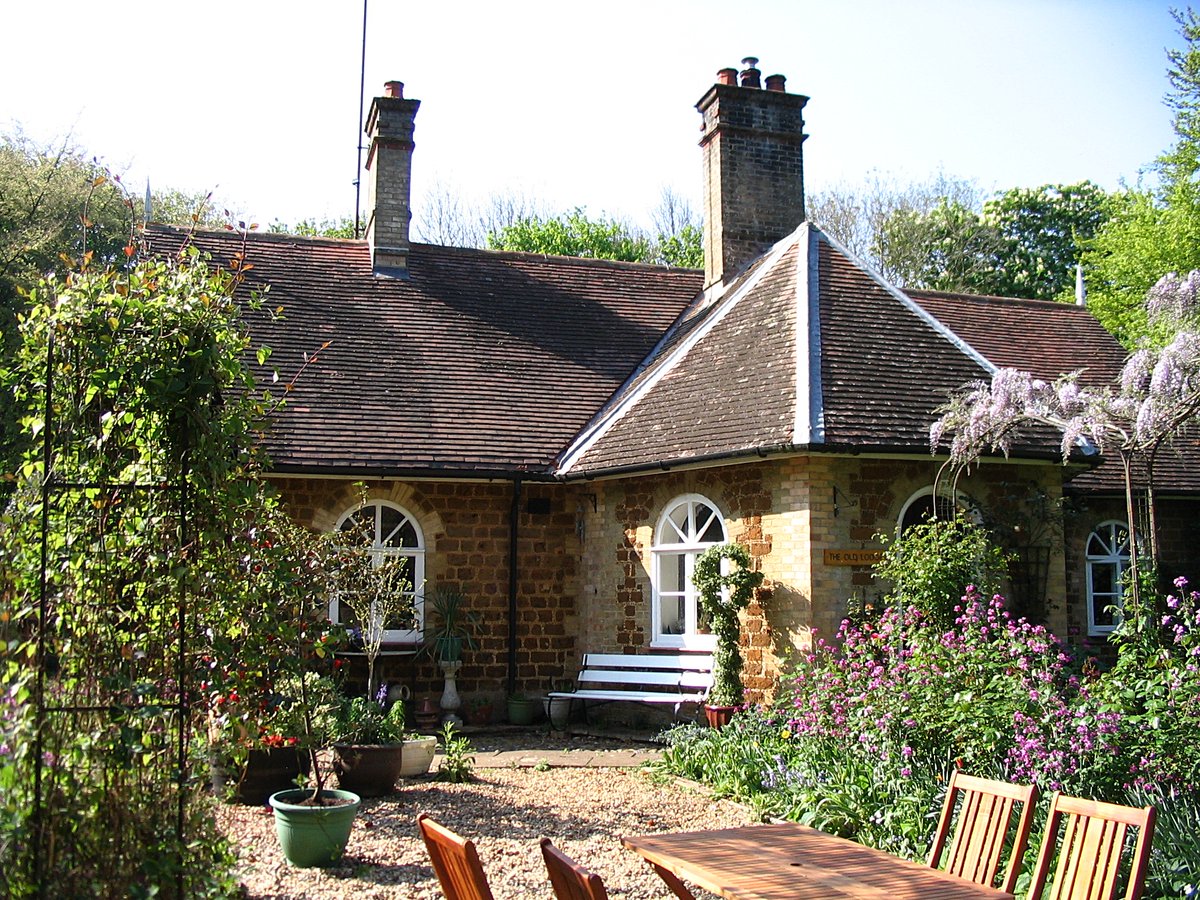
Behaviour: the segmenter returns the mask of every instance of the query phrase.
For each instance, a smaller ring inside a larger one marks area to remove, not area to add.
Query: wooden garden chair
[[[1138,828],[1125,895],[1126,900],[1136,900],[1141,896],[1147,873],[1155,820],[1154,806],[1137,808],[1065,796],[1056,792],[1052,797],[1044,839],[1040,850],[1028,896],[1030,900],[1110,900],[1116,896],[1121,859],[1129,827]],[[1054,868],[1052,888],[1046,888],[1056,850],[1058,857]],[[1060,828],[1062,832],[1061,847],[1059,843]]]
[[[1009,833],[1013,810],[1020,804],[1008,864],[999,889],[1013,894],[1028,843],[1037,796],[1037,785],[1025,786],[967,775],[956,770],[951,777],[928,862],[930,867],[939,868],[944,851],[946,871],[980,885],[994,887]],[[951,840],[951,822],[960,797],[961,806]]]
[[[417,819],[418,825],[443,893],[448,900],[494,900],[474,844],[471,840],[465,839],[434,821],[424,814],[420,814]]]
[[[601,878],[578,864],[555,847],[549,838],[541,838],[540,844],[551,882],[557,900],[608,900],[607,892]]]

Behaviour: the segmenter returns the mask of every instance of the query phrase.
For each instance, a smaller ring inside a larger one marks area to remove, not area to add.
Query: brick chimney
[[[802,111],[809,98],[786,93],[784,75],[768,75],[763,89],[757,58],[744,58],[742,72],[728,67],[717,72],[718,80],[696,105],[703,118],[701,145],[703,151],[705,235],[705,288],[728,281],[748,262],[799,226],[805,217],[802,144],[804,140]]]
[[[407,277],[407,262],[409,250],[411,171],[415,117],[421,101],[403,99],[403,84],[397,80],[385,83],[385,96],[373,98],[365,129],[369,139],[367,167],[367,217],[365,234],[370,248],[373,270],[376,275],[402,278]]]

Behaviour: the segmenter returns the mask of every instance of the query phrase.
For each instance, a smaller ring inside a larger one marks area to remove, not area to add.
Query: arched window
[[[1086,548],[1086,566],[1088,631],[1089,635],[1099,635],[1112,632],[1120,622],[1120,611],[1123,601],[1124,577],[1130,563],[1129,528],[1126,523],[1110,519],[1097,525],[1088,538]]]
[[[652,645],[712,649],[716,642],[698,611],[697,593],[692,581],[696,558],[708,548],[728,541],[723,517],[716,505],[703,496],[691,494],[676,498],[668,504],[655,530],[652,548],[653,572],[653,593],[652,610],[653,622]]]
[[[338,520],[337,527],[338,532],[358,531],[370,540],[370,552],[377,565],[387,560],[397,560],[402,565],[407,588],[405,594],[412,599],[415,609],[415,621],[396,621],[384,623],[383,642],[388,643],[412,643],[420,640],[423,623],[423,589],[425,577],[425,545],[421,529],[413,516],[400,506],[384,500],[373,500],[345,512]],[[341,602],[338,596],[330,598],[329,613],[331,621],[350,627],[360,627],[348,605]]]
[[[960,494],[956,494],[953,499],[945,493],[938,493],[935,498],[933,487],[926,487],[916,492],[907,500],[902,508],[898,521],[898,531],[901,535],[910,527],[923,523],[933,517],[935,508],[937,519],[950,519],[958,512],[964,512],[973,518],[978,519],[978,513],[973,504]]]

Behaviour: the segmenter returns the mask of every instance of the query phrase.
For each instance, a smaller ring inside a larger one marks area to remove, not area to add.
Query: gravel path
[[[567,854],[602,876],[611,898],[668,898],[666,886],[641,858],[619,846],[620,834],[732,827],[753,821],[749,811],[733,803],[712,801],[700,788],[682,783],[655,783],[643,770],[617,768],[546,768],[542,766],[476,769],[474,782],[456,785],[424,780],[403,781],[401,791],[387,798],[364,801],[341,865],[327,869],[293,869],[283,860],[277,845],[270,809],[232,806],[221,807],[220,822],[239,854],[239,877],[250,898],[441,898],[441,893],[416,830],[415,815],[424,811],[449,828],[475,840],[496,899],[552,897],[537,839],[550,836]],[[522,749],[535,757],[542,739],[545,749],[621,749],[632,745],[599,741],[530,736],[475,740],[478,751]]]

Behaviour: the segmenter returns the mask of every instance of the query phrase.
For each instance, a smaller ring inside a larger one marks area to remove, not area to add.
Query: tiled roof
[[[1124,348],[1085,307],[1053,301],[1009,298],[952,293],[909,290],[908,294],[925,309],[944,323],[996,366],[1016,368],[1050,381],[1068,372],[1079,371],[1081,382],[1091,385],[1112,385],[1119,376],[1127,354]]]
[[[1060,302],[925,291],[908,291],[910,296],[998,367],[1013,367],[1050,381],[1070,372],[1079,372],[1080,382],[1092,386],[1116,386],[1128,352],[1085,307]],[[1159,491],[1200,493],[1200,442],[1195,435],[1185,435],[1161,450],[1156,462],[1155,483]],[[1070,483],[1075,490],[1123,492],[1124,486],[1120,460],[1111,454],[1098,466],[1076,475]]]
[[[564,456],[562,470],[567,474],[591,474],[698,460],[795,449],[928,453],[928,429],[940,404],[969,381],[990,377],[988,363],[902,294],[886,287],[817,229],[806,224],[778,245],[716,303],[685,315],[687,335],[669,335],[647,367]],[[1018,452],[1046,457],[1052,455],[1056,441],[1041,435]]]
[[[366,242],[251,233],[246,247],[251,283],[270,285],[268,307],[283,306],[281,321],[252,320],[255,341],[272,347],[271,365],[287,380],[326,340],[331,344],[301,376],[266,445],[277,470],[319,473],[379,474],[421,471],[548,474],[558,453],[630,376],[700,289],[700,272],[606,261],[414,245],[409,258],[410,276],[406,281],[373,276]],[[195,241],[223,265],[241,246],[240,236],[224,233],[199,233]],[[183,238],[181,231],[155,226],[149,234],[153,250],[169,249]]]

